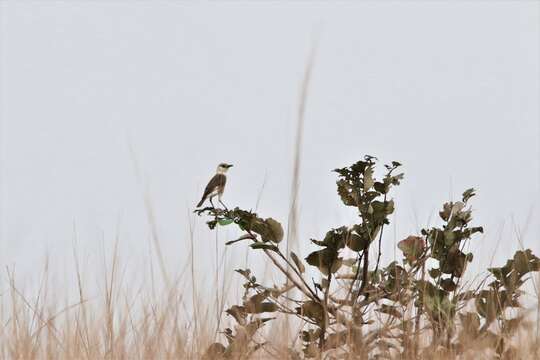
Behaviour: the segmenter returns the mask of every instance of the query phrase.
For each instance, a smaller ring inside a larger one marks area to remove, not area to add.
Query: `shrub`
[[[210,228],[235,224],[244,233],[240,238],[227,242],[227,246],[246,240],[253,251],[263,251],[275,268],[285,276],[287,282],[280,288],[266,286],[258,282],[249,269],[236,270],[245,280],[243,302],[225,311],[236,320],[237,326],[224,332],[228,344],[215,343],[207,351],[206,358],[247,358],[265,344],[254,340],[255,333],[278,314],[300,319],[303,325],[299,335],[303,343],[302,351],[290,349],[290,358],[310,358],[330,355],[334,358],[423,358],[435,355],[452,357],[464,354],[472,342],[481,350],[494,352],[498,358],[509,358],[517,351],[509,341],[519,328],[526,325],[523,315],[511,318],[508,309],[520,307],[519,299],[528,273],[540,270],[540,260],[530,250],[518,251],[503,267],[487,269],[491,276],[474,289],[463,284],[468,264],[473,261],[473,253],[464,253],[465,243],[484,231],[481,226],[472,226],[472,211],[469,204],[476,191],[470,188],[463,193],[461,201],[444,203],[439,213],[442,224],[409,236],[397,244],[403,255],[401,260],[381,266],[381,248],[385,226],[389,224],[396,205],[390,195],[403,179],[403,173],[398,173],[401,164],[396,162],[386,165],[382,179],[375,178],[377,159],[369,155],[350,166],[337,169],[337,192],[344,205],[355,209],[358,213],[358,223],[329,230],[321,239],[310,239],[318,248],[305,257],[305,263],[296,253],[285,254],[279,246],[284,234],[281,224],[272,218],[264,219],[255,213],[237,208],[231,210],[209,207],[195,211],[211,218],[207,223]],[[318,283],[308,279],[306,264],[320,274]],[[370,252],[377,250],[375,264],[370,264]],[[296,289],[296,299],[289,295],[290,289]]]

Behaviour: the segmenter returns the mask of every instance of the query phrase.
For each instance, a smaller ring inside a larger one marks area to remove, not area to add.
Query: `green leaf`
[[[234,222],[233,221],[232,219],[224,218],[222,219],[220,219],[217,221],[219,225],[224,226],[228,225]]]
[[[441,288],[445,290],[446,291],[451,292],[455,290],[457,286],[451,278],[446,278],[448,279],[443,279],[440,284]]]
[[[334,273],[338,271],[342,264],[342,260],[337,257],[337,251],[327,248],[326,248],[321,250],[313,252],[306,257],[306,262],[311,265],[319,268],[319,269],[323,274],[327,275],[331,272]]]
[[[401,173],[390,177],[390,183],[395,186],[400,185],[401,180],[403,180],[405,174]]]
[[[452,210],[453,206],[453,204],[452,202],[448,202],[443,204],[443,208],[439,213],[440,216],[442,220],[447,221],[449,220]]]
[[[374,189],[378,192],[384,194],[386,194],[389,190],[389,185],[385,183],[381,182],[375,182],[374,185]]]
[[[244,277],[248,277],[250,275],[251,271],[250,269],[236,269],[235,272],[236,272],[244,276]]]
[[[266,239],[263,236],[263,241],[270,241],[276,243],[278,243],[282,241],[284,236],[284,232],[281,224],[277,221],[272,218],[268,218],[263,222],[265,222],[269,230],[269,232],[265,235]]]
[[[460,240],[457,231],[453,231],[447,230],[448,231],[444,231],[444,243],[447,247],[451,247],[455,242]]]
[[[268,242],[279,243],[283,238],[284,234],[283,229],[280,223],[272,218],[268,218],[264,220],[256,216],[256,214],[244,212],[240,214],[240,221],[238,221],[238,225],[249,231],[250,230],[260,235],[263,242]]]
[[[476,195],[475,193],[475,189],[473,188],[469,188],[471,189],[467,189],[463,194],[463,198],[462,196],[463,202],[467,202],[470,198]]]
[[[501,308],[497,305],[500,303],[499,299],[499,295],[497,291],[482,290],[478,296],[475,301],[475,305],[479,315],[486,319],[488,324],[495,320],[501,312]]]
[[[328,270],[332,273],[334,273],[336,272],[341,268],[342,264],[342,260],[341,258],[337,258],[332,264],[332,266],[330,270]],[[323,271],[323,273],[327,275],[328,273],[328,271]]]
[[[305,302],[299,307],[296,308],[297,313],[307,317],[321,324],[324,320],[324,309],[322,305],[317,302],[309,300]]]
[[[388,223],[387,216],[393,213],[394,209],[394,204],[393,200],[384,201],[384,202],[375,200],[371,203],[368,209],[368,212],[371,216],[371,221],[378,225],[385,223]]]
[[[457,277],[461,277],[465,271],[465,267],[467,259],[467,256],[462,252],[458,250],[450,251],[447,256],[445,260],[441,262],[441,271],[446,274],[451,274]]]
[[[425,249],[425,242],[423,238],[416,236],[410,236],[403,240],[398,243],[398,247],[403,253],[407,259],[412,262],[418,259],[423,253]]]
[[[346,242],[350,232],[347,227],[343,226],[342,227],[330,230],[326,233],[324,238],[322,241],[311,239],[313,243],[319,246],[331,248],[334,252],[342,248],[346,245]]]
[[[343,203],[347,206],[357,206],[357,201],[355,200],[359,197],[358,196],[357,192],[352,188],[346,180],[341,179],[337,181],[337,191]]]
[[[477,232],[482,233],[484,232],[484,230],[482,226],[478,227],[475,227],[471,228],[471,234],[473,234]]]
[[[366,249],[370,243],[369,238],[363,237],[357,234],[353,233],[349,236],[348,242],[346,243],[347,247],[356,252]]]
[[[437,277],[441,276],[441,271],[437,268],[433,268],[428,271],[429,275],[434,279],[439,278]]]
[[[322,266],[325,262],[323,258],[325,254],[324,250],[321,250],[310,253],[305,259],[308,264],[313,266],[318,267]]]
[[[370,167],[366,167],[366,168],[364,172],[363,188],[364,192],[366,192],[371,188],[372,188],[374,184],[373,173],[373,169]]]
[[[514,255],[513,259],[514,261],[514,267],[518,273],[523,274],[527,274],[530,270],[529,263],[529,259],[524,251],[517,251]]]
[[[215,220],[210,220],[212,221],[208,221],[207,224],[209,228],[209,229],[213,230],[216,226],[217,225],[217,221]]]

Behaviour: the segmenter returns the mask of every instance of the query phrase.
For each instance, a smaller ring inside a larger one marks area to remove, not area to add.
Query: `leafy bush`
[[[247,358],[266,343],[255,341],[255,334],[265,323],[274,319],[278,313],[300,319],[303,325],[299,335],[303,343],[303,349],[291,349],[288,356],[296,359],[329,356],[333,358],[423,358],[435,355],[452,357],[464,354],[472,342],[499,358],[510,358],[515,351],[510,341],[514,333],[527,323],[522,316],[510,318],[508,309],[520,307],[521,289],[531,271],[540,271],[540,260],[528,250],[517,252],[503,267],[487,269],[491,276],[474,289],[463,284],[468,264],[473,261],[473,253],[464,253],[465,243],[484,230],[479,226],[471,226],[472,211],[468,203],[475,194],[474,188],[463,192],[461,201],[444,203],[439,214],[443,224],[409,236],[397,244],[404,257],[381,267],[381,247],[385,226],[389,224],[396,205],[390,195],[403,179],[403,173],[396,173],[402,164],[396,162],[386,165],[382,179],[375,178],[377,159],[367,155],[363,160],[337,170],[337,192],[344,205],[355,208],[359,217],[357,223],[329,230],[321,240],[310,239],[318,248],[305,257],[304,263],[296,253],[285,254],[279,246],[284,234],[281,224],[272,218],[263,219],[255,213],[237,208],[231,210],[208,207],[195,212],[212,217],[207,223],[210,228],[235,224],[244,234],[226,245],[248,240],[251,249],[264,252],[275,268],[285,276],[287,282],[280,288],[261,285],[248,269],[236,270],[245,280],[242,304],[233,306],[226,311],[238,323],[234,330],[227,328],[224,333],[228,344],[214,343],[205,354],[208,359],[225,358],[230,359]],[[320,273],[318,283],[308,274],[306,263],[311,266],[308,271]],[[370,265],[370,252],[376,251],[376,262]],[[288,293],[292,288],[297,290],[295,299]]]

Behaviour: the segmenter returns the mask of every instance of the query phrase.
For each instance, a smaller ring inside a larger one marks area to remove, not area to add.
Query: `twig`
[[[378,241],[378,254],[376,266],[375,270],[375,274],[377,272],[379,267],[381,255],[382,253],[381,254],[382,237],[385,223],[383,222],[381,226],[381,228]],[[387,194],[385,193],[383,201],[386,207],[386,204]]]
[[[325,336],[326,330],[329,324],[328,307],[329,292],[331,284],[332,277],[332,273],[331,271],[333,264],[330,264],[327,279],[326,289],[325,289],[323,306],[324,314],[324,321],[321,328],[321,334],[319,340],[319,348],[321,351],[324,347],[325,343]]]
[[[292,268],[295,273],[301,280],[305,286],[316,299],[318,302],[319,300],[317,295],[309,286],[302,275],[301,274],[297,269],[295,265],[294,267],[290,261],[289,261],[287,257],[285,257],[283,253],[278,249],[279,250],[275,252],[287,263],[288,267],[288,268]]]
[[[367,284],[368,278],[369,255],[369,244],[368,246],[364,251],[364,261],[362,275],[362,283],[357,297],[361,295],[363,292]]]

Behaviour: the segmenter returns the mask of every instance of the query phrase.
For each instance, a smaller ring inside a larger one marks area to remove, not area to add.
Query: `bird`
[[[216,173],[211,179],[207,185],[200,201],[197,205],[197,208],[201,207],[201,206],[205,201],[208,198],[213,207],[215,208],[212,198],[213,198],[217,195],[220,203],[226,209],[225,204],[221,200],[224,190],[227,178],[225,174],[229,168],[233,166],[232,164],[220,163],[217,167]]]

